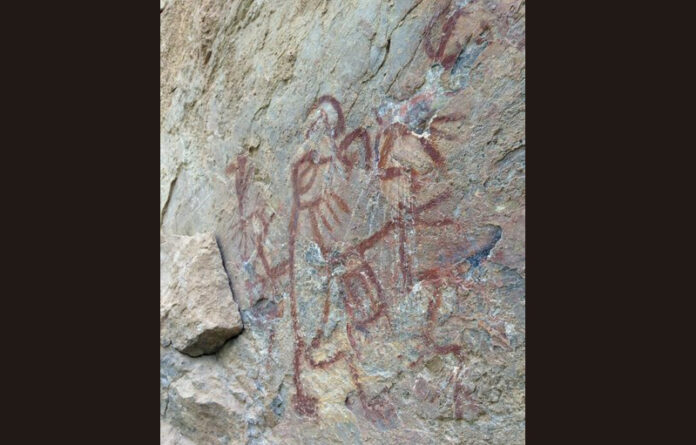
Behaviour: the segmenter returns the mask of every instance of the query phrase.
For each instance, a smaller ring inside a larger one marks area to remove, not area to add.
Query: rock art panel
[[[162,233],[183,234],[205,230],[215,233],[245,329],[215,353],[214,373],[186,371],[191,365],[174,359],[163,360],[167,383],[162,391],[179,412],[161,415],[167,437],[182,437],[197,443],[218,443],[205,430],[239,443],[524,443],[524,165],[524,1],[406,1],[373,2],[288,1],[281,4],[253,1],[207,2],[201,7],[170,1],[163,12],[163,139]],[[180,402],[187,389],[206,386],[230,419],[214,422],[194,404]],[[188,41],[179,37],[184,23],[193,23]],[[179,353],[163,345],[166,357]],[[192,45],[203,38],[205,49]],[[224,435],[227,428],[242,435]]]

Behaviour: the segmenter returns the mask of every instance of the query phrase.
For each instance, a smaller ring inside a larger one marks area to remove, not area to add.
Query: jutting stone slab
[[[244,329],[237,304],[234,299],[215,238],[211,233],[201,233],[193,236],[161,235],[160,272],[160,282],[161,290],[160,313],[161,339],[163,345],[172,344],[177,350],[193,357],[216,352],[228,339],[240,333]]]

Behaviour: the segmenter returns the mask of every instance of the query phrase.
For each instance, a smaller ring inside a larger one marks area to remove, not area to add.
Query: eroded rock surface
[[[191,236],[161,235],[160,252],[160,283],[161,291],[160,308],[161,342],[166,345],[171,344],[178,350],[191,356],[214,353],[230,338],[240,333],[243,327],[238,307],[234,299],[214,235],[209,232]]]
[[[165,237],[208,232],[216,236],[245,329],[213,355],[191,358],[165,342],[161,350],[161,418],[163,443],[347,444],[523,444],[525,425],[525,254],[524,250],[525,190],[525,2],[521,0],[286,0],[206,0],[198,2],[171,0],[161,3],[161,231]],[[205,317],[219,309],[209,306]]]

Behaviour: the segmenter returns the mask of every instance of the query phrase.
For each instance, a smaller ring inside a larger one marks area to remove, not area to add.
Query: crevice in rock
[[[410,8],[409,9],[400,20],[399,23],[395,29],[401,26],[401,25],[404,21],[410,14],[413,10],[419,6],[423,1],[424,0],[419,0]]]
[[[419,47],[420,49],[420,43],[419,45],[415,47],[413,52],[410,57],[407,63],[400,67],[393,79],[385,91],[386,94],[390,94],[390,91],[393,85],[399,77],[400,73],[407,67],[410,66],[410,65],[418,52]]]
[[[270,105],[270,101],[272,100],[273,96],[275,93],[275,89],[274,89],[272,94],[269,96],[269,100],[265,103],[260,106],[254,114],[251,121],[252,123],[256,121],[258,115],[263,111],[268,109]],[[277,89],[278,85],[276,85]]]
[[[414,49],[408,62],[398,69],[398,70],[392,81],[389,85],[385,91],[388,95],[391,88],[398,78],[400,74],[406,67],[410,65],[419,49],[421,45],[420,42]],[[388,40],[391,41],[391,37],[396,30],[401,27],[405,20],[412,11],[422,3],[422,0],[412,6],[404,15],[400,20],[396,27],[391,31]]]
[[[190,345],[184,349],[175,349],[184,354],[190,357],[195,358],[207,355],[214,355],[231,339],[239,335],[243,331],[243,326],[240,330],[220,327],[215,327],[204,332],[199,336],[199,340],[195,343]],[[217,347],[217,342],[220,337],[227,337],[224,342],[220,343]],[[205,350],[210,350],[210,352],[205,352]]]
[[[165,401],[165,407],[162,416],[162,418],[166,418],[166,416],[168,408],[170,395],[169,396],[169,392],[167,389],[167,395]]]
[[[518,146],[505,153],[502,157],[495,161],[494,165],[497,166],[501,165],[501,164],[505,163],[513,157],[518,153],[523,150],[525,150],[525,144],[522,144]]]
[[[179,164],[174,178],[171,182],[169,188],[168,194],[160,215],[160,229],[162,229],[164,218],[168,209],[169,204],[176,184],[180,173],[183,167],[183,164]]]
[[[220,254],[223,269],[227,277],[228,284],[232,294],[235,303],[239,304],[232,283],[231,277],[227,269],[226,264],[225,258],[221,244],[218,236],[215,236],[215,240]]]
[[[391,33],[390,36],[387,40],[385,47],[385,53],[378,68],[375,71],[375,72],[366,79],[361,82],[362,83],[367,83],[371,81],[380,71],[384,65],[386,61],[389,54],[391,43]]]

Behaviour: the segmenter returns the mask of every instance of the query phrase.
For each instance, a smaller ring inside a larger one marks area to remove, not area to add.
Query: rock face
[[[160,258],[161,291],[160,310],[161,340],[164,345],[172,344],[178,351],[191,356],[214,353],[223,345],[225,341],[241,332],[243,326],[238,307],[234,300],[214,235],[209,233],[191,236],[161,235]]]
[[[162,267],[164,280],[161,361],[161,435],[163,444],[230,444],[385,443],[524,444],[525,420],[525,205],[525,2],[521,0],[205,0],[198,2],[171,0],[161,3],[161,199]],[[209,258],[196,247],[177,247],[181,240],[200,232],[214,233],[218,273],[190,280],[181,257]],[[236,300],[245,326],[237,337],[204,351],[196,322],[212,332],[231,320]],[[198,286],[224,290],[235,295],[195,302]]]

